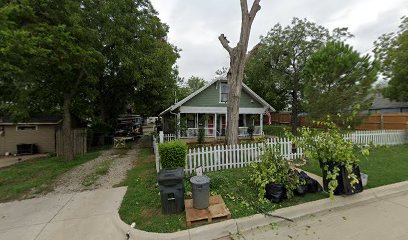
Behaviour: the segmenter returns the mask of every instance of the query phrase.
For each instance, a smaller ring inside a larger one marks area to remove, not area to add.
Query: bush
[[[261,162],[255,162],[250,165],[250,179],[253,184],[257,187],[258,191],[258,196],[259,200],[263,201],[266,191],[265,186],[270,183],[283,183],[287,191],[286,192],[288,198],[291,198],[293,195],[293,191],[300,186],[300,181],[298,175],[293,172],[290,168],[288,161],[281,156],[273,147],[265,147],[264,154]]]
[[[178,140],[176,141],[172,141],[159,144],[159,151],[161,162],[162,167],[164,168],[168,168],[185,167],[185,160],[187,152],[187,144],[182,141]]]
[[[267,135],[271,135],[279,137],[285,137],[285,131],[290,131],[290,127],[289,126],[281,125],[264,125],[263,130],[266,136]]]
[[[253,135],[255,130],[255,127],[252,125],[247,128],[247,132],[250,136],[251,139],[253,139]]]
[[[200,144],[204,143],[205,135],[205,129],[203,128],[199,128],[198,131],[198,135],[197,142]]]
[[[291,136],[293,142],[298,146],[303,148],[305,156],[310,160],[319,162],[323,171],[327,171],[326,179],[324,180],[328,182],[328,187],[330,198],[334,199],[334,192],[338,185],[337,178],[339,175],[340,169],[338,166],[341,164],[345,165],[352,187],[358,183],[359,181],[357,177],[353,172],[353,166],[358,164],[358,160],[357,156],[360,152],[363,156],[367,156],[369,152],[368,148],[361,148],[357,147],[349,140],[344,139],[342,130],[337,127],[335,123],[332,121],[328,115],[326,121],[319,121],[313,122],[316,126],[320,127],[324,130],[317,129],[313,129],[305,127],[298,130],[300,138]]]

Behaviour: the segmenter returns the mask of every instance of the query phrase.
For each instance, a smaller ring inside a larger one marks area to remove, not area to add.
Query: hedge
[[[171,141],[159,144],[159,151],[161,162],[162,168],[168,168],[185,167],[185,160],[188,148],[186,143],[182,141],[178,140],[176,141]]]

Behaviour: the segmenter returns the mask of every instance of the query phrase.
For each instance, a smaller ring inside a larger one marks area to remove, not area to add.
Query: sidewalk
[[[408,239],[408,230],[407,226],[408,220],[408,193],[395,196],[375,199],[375,200],[353,205],[348,208],[329,210],[321,213],[296,220],[294,223],[287,222],[282,222],[262,228],[249,231],[233,236],[233,239],[244,239],[249,240],[254,239],[259,240],[274,239],[279,240],[286,239],[294,239],[310,240],[314,239],[349,240],[367,240],[376,239],[399,240]]]
[[[16,239],[33,240],[100,240],[125,239],[124,231],[116,227],[115,221],[120,204],[127,188],[122,186],[121,188],[105,189],[69,194],[63,194],[48,196],[40,198],[4,203],[0,204],[0,240],[12,240]]]

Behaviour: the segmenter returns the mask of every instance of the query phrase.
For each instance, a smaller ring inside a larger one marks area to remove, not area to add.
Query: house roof
[[[0,116],[0,125],[5,125],[24,124],[58,124],[62,122],[62,118],[61,116],[49,115],[36,115],[27,120],[19,122],[17,122],[13,121],[10,117],[6,116]]]
[[[408,102],[402,102],[394,101],[384,97],[381,93],[377,93],[374,99],[373,105],[370,108],[370,110],[388,109],[403,108],[408,108]]]
[[[176,103],[165,110],[158,115],[160,116],[170,111],[172,111],[176,109],[181,106],[188,101],[218,81],[225,81],[225,79],[214,79],[214,80],[210,82],[201,88],[191,94],[182,100]],[[268,108],[272,111],[276,111],[274,108],[258,95],[249,88],[246,84],[242,83],[242,89],[246,90],[246,92],[261,103],[264,107]]]

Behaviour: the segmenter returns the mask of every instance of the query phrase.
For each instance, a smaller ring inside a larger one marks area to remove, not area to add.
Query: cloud
[[[224,1],[214,0],[153,0],[152,4],[158,10],[160,19],[170,26],[169,41],[182,49],[181,57],[178,61],[181,76],[187,78],[192,75],[203,77],[208,81],[212,79],[216,70],[229,65],[228,55],[219,42],[218,37],[221,33],[225,34],[231,42],[234,47],[239,37],[241,16],[239,2],[235,0]],[[400,22],[399,18],[403,15],[408,15],[407,0],[332,0],[328,1],[314,0],[291,1],[279,0],[274,1],[265,0],[261,2],[262,9],[258,13],[253,24],[249,45],[249,49],[257,43],[261,35],[265,35],[277,22],[283,25],[290,24],[293,17],[305,18],[331,29],[335,27],[348,27],[355,37],[350,43],[360,51],[365,51],[372,48],[373,41],[383,33],[394,31]],[[248,0],[249,6],[253,0]]]

